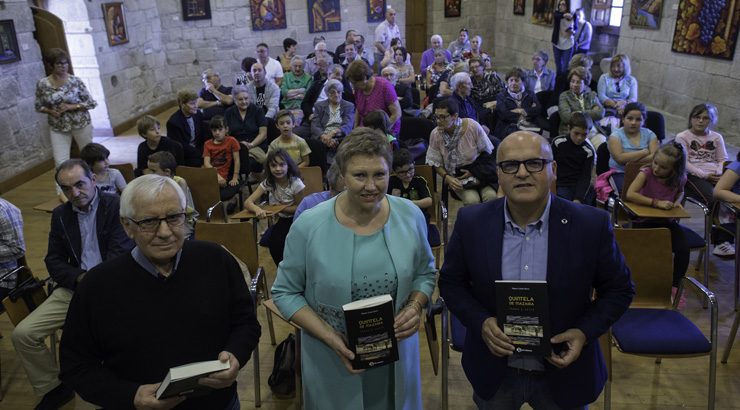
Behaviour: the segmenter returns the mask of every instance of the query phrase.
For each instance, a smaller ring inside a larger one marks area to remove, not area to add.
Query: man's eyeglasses
[[[497,164],[504,174],[516,174],[519,170],[521,165],[524,164],[525,168],[528,172],[533,173],[541,172],[544,168],[546,164],[553,162],[553,160],[539,158],[535,158],[531,159],[527,159],[522,161],[514,160],[501,161]]]
[[[435,114],[434,116],[434,120],[437,121],[445,121],[451,117],[451,115],[447,114]]]
[[[129,220],[137,225],[142,232],[156,232],[161,224],[162,221],[165,221],[170,228],[178,227],[183,225],[185,221],[186,217],[186,212],[181,213],[173,214],[160,218],[155,217],[139,220],[135,220],[131,218],[128,218]]]
[[[409,166],[408,168],[404,169],[399,169],[395,170],[395,172],[397,175],[408,174],[413,174],[415,170],[415,167],[413,166]]]

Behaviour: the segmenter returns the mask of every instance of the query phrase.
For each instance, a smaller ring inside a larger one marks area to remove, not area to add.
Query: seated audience
[[[721,201],[735,203],[740,202],[740,151],[736,157],[735,161],[730,163],[716,184],[713,191],[713,199]],[[713,239],[715,244],[713,254],[722,257],[734,257],[736,250],[733,243],[735,239],[733,235],[728,234],[718,230],[716,237]]]
[[[580,112],[590,117],[593,122],[600,120],[603,116],[604,110],[598,98],[596,92],[589,90],[586,85],[591,81],[591,74],[582,67],[578,67],[573,69],[569,72],[568,77],[570,88],[559,96],[558,112],[560,119],[560,126],[558,131],[560,135],[565,135],[568,131],[568,126],[572,114],[576,112]],[[591,129],[586,130],[590,133]]]
[[[493,153],[493,146],[484,129],[474,120],[459,118],[457,101],[451,98],[442,100],[435,104],[434,111],[438,126],[431,133],[429,146],[426,156],[426,163],[435,167],[443,182],[448,184],[454,196],[458,198],[466,205],[489,201],[496,198],[496,189],[492,180],[483,181],[473,175],[471,169],[478,158],[485,153],[490,158]]]
[[[638,96],[638,84],[636,79],[631,74],[630,62],[629,57],[623,54],[618,54],[611,59],[609,72],[601,75],[598,82],[598,95],[600,100],[606,111],[605,116],[621,117],[626,105],[631,102],[637,102]]]
[[[448,50],[451,54],[451,61],[456,62],[461,61],[465,52],[470,52],[471,48],[470,42],[468,38],[468,29],[464,28],[459,31],[459,35],[457,39],[451,42],[448,47]]]
[[[160,125],[159,120],[155,117],[150,115],[146,115],[137,120],[137,130],[139,135],[146,140],[139,144],[137,150],[137,166],[135,170],[135,175],[139,176],[146,172],[147,168],[147,160],[151,154],[162,151],[166,151],[172,153],[178,165],[184,165],[183,147],[177,142],[165,136],[160,136]]]
[[[426,72],[426,80],[425,82],[427,98],[428,102],[432,102],[437,98],[441,96],[440,89],[440,83],[448,81],[452,70],[447,62],[446,53],[440,50],[435,50],[434,55],[434,63],[428,66]]]
[[[338,146],[345,136],[350,133],[354,125],[355,106],[342,98],[344,86],[338,79],[328,79],[324,86],[324,93],[329,97],[325,100],[317,102],[313,107],[313,113],[311,117],[310,137],[307,141],[312,152],[311,163],[319,166],[325,171],[328,163],[332,163]]]
[[[281,87],[282,104],[284,108],[292,111],[295,115],[299,115],[297,122],[300,123],[303,116],[301,109],[301,104],[312,82],[312,76],[304,71],[305,61],[301,56],[294,56],[292,62],[292,70],[285,73]]]
[[[597,84],[592,77],[591,72],[593,61],[590,57],[584,54],[575,54],[568,63],[568,71],[555,77],[555,85],[552,96],[552,101],[549,102],[541,101],[542,105],[549,104],[549,106],[554,106],[558,105],[560,95],[569,89],[570,85],[570,81],[568,78],[568,74],[574,69],[578,67],[583,67],[591,79],[587,82],[585,84],[589,91],[597,91]]]
[[[390,177],[388,186],[387,193],[391,195],[401,197],[409,200],[421,209],[427,223],[427,241],[431,247],[439,246],[441,243],[438,230],[430,225],[431,216],[430,212],[436,212],[433,208],[433,201],[427,181],[423,177],[415,175],[415,167],[414,160],[410,152],[407,149],[403,148],[394,152],[392,166],[393,173]]]
[[[313,47],[315,48],[318,43],[322,42],[326,42],[326,38],[322,35],[318,35],[320,36],[315,36],[313,39]],[[316,55],[314,50],[306,56],[307,59],[311,59]]]
[[[552,142],[552,148],[554,159],[557,164],[556,192],[558,196],[576,202],[586,204],[594,204],[595,194],[592,184],[592,173],[595,163],[596,151],[587,138],[588,133],[593,125],[592,119],[587,115],[581,112],[574,112],[569,118],[567,126],[567,133],[554,138]]]
[[[526,72],[524,80],[526,85],[525,89],[534,94],[544,91],[552,90],[554,88],[556,76],[553,71],[546,67],[549,57],[545,51],[539,50],[533,54],[532,61],[533,69]]]
[[[411,86],[398,82],[398,73],[395,67],[391,65],[382,69],[380,74],[393,85],[396,92],[401,109],[413,108],[413,98]]]
[[[266,211],[259,207],[258,204],[265,193],[268,193],[268,205],[278,204],[289,205],[278,214],[278,220],[271,228],[267,243],[271,255],[276,266],[283,260],[283,253],[286,237],[293,221],[293,215],[298,205],[303,198],[305,185],[301,179],[300,171],[287,152],[281,149],[269,151],[265,163],[267,168],[266,177],[245,201],[244,206],[247,210],[255,213],[258,218],[266,218]]]
[[[184,157],[184,165],[188,166],[199,167],[202,165],[202,151],[205,140],[205,136],[203,128],[203,115],[199,112],[197,107],[198,97],[192,90],[179,90],[177,97],[179,109],[172,114],[168,120],[166,126],[168,137],[177,142],[183,147]]]
[[[479,34],[470,38],[471,47],[470,51],[464,53],[462,58],[466,61],[472,58],[478,58],[483,62],[484,66],[491,64],[490,57],[487,53],[483,52],[481,47],[482,45],[482,38]]]
[[[365,42],[365,38],[363,34],[358,34],[355,38],[355,44],[357,52],[368,64],[371,68],[374,64],[375,59],[374,58],[374,54],[372,50],[372,47],[368,48],[364,48]]]
[[[391,132],[390,128],[391,124],[388,115],[382,110],[373,110],[365,116],[364,125],[366,127],[375,130],[386,136],[387,140],[392,151],[397,150],[400,146],[396,138]]]
[[[56,167],[55,178],[69,202],[55,208],[52,213],[47,255],[44,260],[50,276],[57,285],[49,297],[16,326],[12,334],[12,341],[20,362],[25,370],[35,394],[43,397],[36,409],[58,409],[73,398],[80,387],[68,380],[60,381],[58,368],[53,354],[46,345],[46,338],[70,321],[67,312],[76,289],[87,279],[87,273],[97,265],[129,252],[134,247],[121,225],[118,196],[100,192],[95,186],[93,173],[85,162],[79,159],[70,159]],[[108,313],[128,311],[121,306],[132,307],[131,298],[134,293],[121,293],[128,301],[110,310],[103,310]],[[63,348],[72,339],[65,329],[63,334],[61,364],[66,365],[71,364]],[[122,323],[105,314],[105,323],[114,323],[118,329]],[[94,305],[88,312],[100,312],[102,305]],[[86,332],[84,340],[92,340],[92,334]],[[131,400],[121,405],[130,406],[134,400],[130,396]],[[166,369],[156,377],[161,381]],[[74,344],[75,348],[83,348],[83,344]],[[101,366],[100,359],[95,365]]]
[[[496,99],[497,95],[504,91],[506,87],[505,82],[501,75],[495,71],[486,69],[481,59],[477,57],[473,57],[468,62],[472,83],[471,98],[475,106],[478,110],[478,116],[480,123],[490,129],[494,129],[495,125],[495,117]]]
[[[469,73],[469,67],[467,63],[463,61],[459,61],[450,65],[450,71],[448,76],[439,79],[439,88],[438,97],[447,97],[452,96],[454,91],[450,85],[451,77],[458,73]]]
[[[637,101],[625,105],[622,119],[623,127],[614,130],[608,140],[608,147],[610,155],[609,167],[616,172],[610,176],[612,186],[617,195],[621,194],[624,181],[624,175],[625,165],[629,162],[637,161],[648,162],[652,160],[659,147],[657,136],[649,129],[643,127],[644,122],[647,115],[645,106]]]
[[[355,127],[362,126],[364,118],[368,113],[377,109],[385,111],[389,115],[391,125],[392,123],[391,132],[396,137],[400,130],[400,118],[402,113],[394,87],[383,77],[373,76],[373,70],[363,61],[356,61],[350,64],[346,73],[346,77],[352,84],[354,91],[356,111],[355,120]]]
[[[204,119],[207,120],[217,115],[223,115],[226,109],[233,104],[233,100],[231,96],[232,87],[227,87],[221,84],[219,73],[211,69],[208,69],[202,72],[201,78],[204,86],[199,93],[198,108],[202,109]]]
[[[427,76],[427,68],[432,65],[436,63],[436,53],[441,50],[445,57],[445,65],[451,61],[452,57],[450,51],[443,47],[443,40],[441,36],[437,34],[431,35],[431,48],[425,50],[422,54],[420,66],[420,72],[423,76]]]
[[[204,148],[204,168],[216,168],[218,182],[220,189],[220,200],[224,202],[232,200],[236,197],[241,187],[239,178],[240,164],[240,144],[236,139],[228,134],[228,129],[225,119],[220,116],[216,116],[210,121],[210,126],[213,138],[206,141]],[[228,210],[233,211],[237,203],[228,203]]]
[[[660,147],[653,158],[651,164],[641,169],[627,189],[626,200],[642,205],[665,210],[681,207],[686,179],[686,154],[683,146],[674,141]],[[676,297],[680,280],[684,277],[689,264],[690,250],[684,230],[680,225],[678,219],[662,218],[646,218],[633,222],[633,228],[669,228],[671,235],[671,244],[673,255],[673,274],[671,300]],[[678,309],[685,309],[685,299],[683,293],[679,300]]]
[[[18,267],[18,259],[24,257],[26,252],[26,248],[23,231],[23,221],[21,212],[16,206],[1,197],[0,200],[0,300],[2,300],[16,287],[17,281],[17,274],[8,274]]]
[[[356,30],[351,29],[346,32],[345,37],[345,41],[337,46],[334,55],[334,64],[341,64],[345,60],[346,46],[350,44],[355,45],[355,41],[358,34]]]
[[[258,61],[253,57],[245,57],[241,63],[241,67],[242,71],[235,76],[234,82],[234,86],[243,85],[249,84],[253,80],[251,74],[251,66]]]
[[[239,371],[246,364],[259,341],[260,327],[244,273],[229,252],[217,244],[186,240],[185,194],[173,180],[156,175],[145,175],[133,181],[123,193],[121,203],[121,220],[126,232],[136,243],[135,249],[92,269],[81,284],[70,305],[61,342],[61,379],[87,401],[103,408],[167,409],[177,406],[183,409],[231,409],[239,407],[236,382]],[[218,360],[229,364],[229,368],[198,379],[199,384],[210,388],[201,396],[179,396],[158,400],[156,392],[170,368],[205,360]]]
[[[292,70],[292,60],[296,55],[297,41],[291,38],[285,38],[283,41],[284,52],[276,59],[280,62],[284,75],[288,73]]]
[[[312,151],[304,139],[293,133],[293,129],[295,125],[294,117],[289,110],[280,110],[276,117],[276,123],[281,135],[271,142],[268,148],[268,156],[271,151],[282,149],[287,152],[293,161],[299,168],[310,166],[309,155]]]
[[[104,146],[98,143],[88,143],[80,152],[80,158],[87,163],[94,175],[95,179],[95,183],[100,192],[118,195],[123,191],[127,184],[122,174],[118,169],[110,168],[110,163],[108,159],[110,155],[110,151]]]
[[[306,61],[305,71],[311,75],[315,75],[320,68],[319,66],[319,62],[325,63],[327,67],[331,65],[333,58],[327,50],[327,46],[325,42],[322,41],[314,45],[314,52],[312,57],[310,54]]]
[[[415,83],[415,75],[413,66],[408,62],[409,54],[404,47],[398,46],[394,52],[394,59],[388,66],[395,68],[398,74],[398,77],[397,81],[403,84],[412,85]]]
[[[712,104],[704,103],[695,106],[690,113],[688,124],[688,129],[677,134],[675,140],[687,150],[687,165],[688,179],[686,187],[686,194],[697,199],[712,208],[714,204],[712,193],[715,185],[722,174],[724,164],[728,159],[723,136],[712,129],[717,124],[718,116],[717,108]]]
[[[280,87],[275,83],[267,79],[262,63],[258,62],[253,64],[251,70],[253,81],[246,86],[251,101],[259,108],[263,110],[266,118],[273,119],[279,109],[280,93]]]
[[[458,114],[460,118],[469,118],[478,122],[478,108],[477,106],[471,97],[472,91],[472,81],[470,75],[466,72],[460,72],[453,75],[450,79],[450,87],[453,91],[451,98],[455,99],[458,104],[459,109]]]
[[[176,175],[177,164],[172,154],[165,151],[160,151],[150,155],[147,162],[149,172],[146,174],[153,174],[171,178],[179,185],[186,197],[186,206],[185,210],[187,217],[187,223],[189,230],[186,234],[188,238],[192,237],[199,214],[195,207],[193,197],[186,180],[183,177]]]
[[[305,211],[336,196],[344,190],[344,184],[339,174],[340,174],[339,168],[336,162],[333,162],[326,173],[326,179],[329,190],[310,194],[303,198],[296,209],[294,216],[294,221]]]
[[[541,106],[535,94],[525,89],[523,84],[524,72],[522,69],[515,67],[507,73],[506,77],[507,89],[498,95],[496,106],[497,124],[494,133],[495,137],[502,139],[511,133],[518,130],[525,130],[536,127],[537,116],[541,113]]]
[[[264,43],[259,43],[256,47],[257,60],[262,65],[264,72],[264,76],[267,81],[274,82],[278,87],[280,86],[284,75],[282,66],[277,60],[269,56],[269,47]]]
[[[393,38],[391,41],[391,47],[387,48],[381,61],[381,68],[393,64],[396,60],[396,50],[403,46],[402,40],[399,38]],[[406,56],[403,60],[404,63],[410,64],[410,53],[406,53]]]
[[[340,64],[345,70],[351,62],[358,60],[362,60],[368,63],[368,61],[357,53],[356,47],[354,43],[345,45],[343,56],[344,56],[340,62]]]
[[[245,149],[240,149],[240,174],[247,174],[251,171],[260,172],[265,159],[268,144],[267,137],[267,123],[263,110],[253,104],[246,86],[235,86],[232,92],[235,101],[235,105],[226,110],[225,117],[226,123],[230,132]],[[255,160],[249,162],[250,157]]]

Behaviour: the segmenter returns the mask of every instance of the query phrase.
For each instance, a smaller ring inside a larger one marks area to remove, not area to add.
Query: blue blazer
[[[552,336],[571,328],[578,328],[587,336],[587,342],[579,358],[567,368],[559,369],[545,362],[545,377],[557,404],[564,408],[582,406],[597,400],[607,376],[606,368],[597,340],[627,309],[635,292],[629,270],[615,242],[612,228],[607,213],[592,207],[572,203],[552,195],[549,220],[547,275],[550,315]],[[467,329],[462,359],[463,368],[476,394],[486,400],[491,399],[499,388],[507,368],[507,359],[494,356],[483,342],[481,334],[482,324],[487,318],[496,316],[496,300],[493,281],[502,279],[501,268],[504,226],[504,199],[460,209],[452,236],[449,242],[439,281],[440,292],[450,309]],[[599,297],[592,301],[593,289]],[[559,351],[559,346],[552,346],[555,351]]]

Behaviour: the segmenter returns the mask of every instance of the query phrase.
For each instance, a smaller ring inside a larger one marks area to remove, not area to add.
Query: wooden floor
[[[665,360],[658,366],[650,358],[635,358],[614,352],[613,360],[614,376],[612,403],[614,409],[706,409],[708,358]],[[37,276],[47,276],[43,260],[46,252],[49,227],[49,214],[31,208],[54,197],[53,174],[49,171],[2,196],[22,209],[25,224],[24,229],[29,265]],[[5,315],[0,315],[0,359],[2,363],[0,391],[4,397],[0,404],[0,409],[32,409],[37,402],[10,341],[12,326]],[[733,318],[732,300],[733,263],[710,255],[710,288],[718,294],[720,310],[719,321],[720,353],[724,348]],[[727,365],[717,364],[717,408],[726,409],[740,408],[740,346],[736,346]],[[274,347],[270,344],[264,309],[259,309],[259,319],[263,326],[263,336],[260,342],[262,409],[297,409],[294,400],[274,397],[266,383],[272,367]],[[474,409],[471,389],[460,366],[460,353],[452,352],[450,360],[449,393],[449,409]],[[424,409],[441,409],[441,378],[433,374],[426,343],[422,331],[420,344]],[[136,145],[143,140],[129,132],[126,136],[97,140],[110,148],[113,154],[110,162],[134,162]],[[241,371],[238,388],[242,409],[254,408],[253,367],[251,361]],[[703,330],[708,329],[708,314],[695,299],[690,299],[685,314],[700,323]],[[275,267],[266,249],[261,247],[260,260],[267,270],[270,283],[274,280]],[[278,342],[287,336],[291,329],[288,325],[275,321]],[[63,409],[91,408],[78,398]],[[600,410],[603,406],[601,397],[591,408]],[[455,214],[459,204],[455,203],[451,215]],[[167,112],[160,117],[167,118]],[[692,262],[697,258],[694,252]],[[697,217],[695,223],[701,224]]]

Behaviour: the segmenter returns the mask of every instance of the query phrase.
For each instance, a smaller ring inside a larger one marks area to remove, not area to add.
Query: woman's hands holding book
[[[333,330],[324,341],[327,345],[333,349],[347,369],[350,374],[359,374],[365,371],[364,369],[358,370],[353,369],[350,360],[354,359],[355,355],[351,350],[347,348],[346,342],[343,336],[339,333]]]

